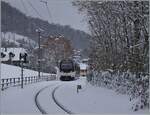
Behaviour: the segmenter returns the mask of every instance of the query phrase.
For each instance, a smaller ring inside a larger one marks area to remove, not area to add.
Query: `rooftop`
[[[20,53],[27,53],[25,49],[23,48],[6,48],[8,49],[4,48],[1,48],[1,53],[5,53],[3,54],[7,55],[3,58],[1,58],[1,61],[8,61],[9,59],[9,53],[12,52],[14,54],[16,55],[11,59],[14,61],[20,60],[19,59]]]

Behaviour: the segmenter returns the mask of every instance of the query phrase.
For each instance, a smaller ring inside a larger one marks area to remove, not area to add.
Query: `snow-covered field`
[[[131,105],[132,105],[129,100],[129,97],[126,95],[117,94],[117,93],[112,90],[111,90],[104,88],[91,86],[90,84],[87,84],[84,78],[83,78],[79,80],[83,82],[81,83],[79,82],[75,82],[78,84],[82,84],[82,89],[77,94],[77,89],[75,84],[68,84],[64,85],[57,90],[55,95],[56,95],[57,100],[68,109],[74,113],[81,114],[88,114],[86,113],[95,114],[102,114],[106,113],[111,114],[133,114],[141,113],[143,114],[148,113],[148,110],[141,110],[137,112],[133,112],[133,110],[131,110]]]
[[[9,65],[5,64],[1,64],[1,78],[16,78],[21,76],[21,68],[17,66]],[[36,71],[31,70],[27,69],[24,69],[23,73],[24,71],[24,77],[34,76],[38,76],[38,72]],[[42,75],[50,75],[47,73],[42,73]]]
[[[88,114],[113,113],[127,114],[131,113],[134,114],[141,113],[143,114],[148,113],[148,110],[133,112],[130,107],[130,104],[128,96],[118,94],[113,91],[108,89],[90,86],[91,85],[87,84],[85,78],[80,78],[79,80],[73,81],[65,82],[67,81],[61,82],[63,81],[55,81],[41,82],[33,84],[25,85],[23,90],[19,87],[15,87],[9,88],[3,91],[2,90],[1,99],[1,112],[5,114],[9,114],[10,113],[15,114],[19,114],[19,113],[23,114],[32,113],[39,114],[40,112],[37,108],[36,104],[35,103],[35,96],[39,90],[45,87],[45,86],[49,86],[43,90],[39,93],[38,98],[37,98],[40,105],[48,114],[65,114],[65,113],[61,108],[56,105],[52,97],[52,91],[58,86],[60,86],[56,91],[54,95],[57,100],[60,103],[66,108],[74,113],[79,114]],[[81,89],[78,94],[76,91],[76,86],[79,84],[83,85],[82,86],[82,91]]]

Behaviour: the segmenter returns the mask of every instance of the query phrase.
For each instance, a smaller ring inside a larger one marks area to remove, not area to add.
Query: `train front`
[[[75,78],[75,69],[74,62],[71,60],[62,60],[60,63],[60,80],[67,81],[74,80]]]

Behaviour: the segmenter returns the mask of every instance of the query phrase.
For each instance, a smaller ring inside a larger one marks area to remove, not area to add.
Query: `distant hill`
[[[38,28],[40,28],[44,30],[45,31],[41,34],[44,36],[52,35],[56,36],[58,35],[62,35],[69,40],[70,40],[74,48],[82,49],[86,49],[89,45],[89,39],[90,35],[82,31],[78,30],[76,30],[67,25],[65,26],[64,26],[57,24],[51,23],[53,24],[51,24],[46,21],[44,21],[40,19],[27,16],[23,13],[17,9],[13,7],[8,3],[1,1],[1,28],[2,32],[11,32],[16,33],[21,35],[26,36],[30,39],[37,41],[37,33],[34,31]]]

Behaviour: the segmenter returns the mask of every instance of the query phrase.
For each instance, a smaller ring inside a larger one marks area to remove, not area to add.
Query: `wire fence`
[[[23,85],[25,85],[38,82],[43,81],[49,81],[57,79],[56,78],[56,74],[50,74],[52,75],[45,76],[41,76],[40,78],[37,76],[24,77],[23,80]],[[0,84],[1,88],[2,91],[10,87],[17,86],[21,86],[22,84],[21,85],[22,81],[22,80],[19,76],[18,78],[9,78],[1,79],[1,80]]]

